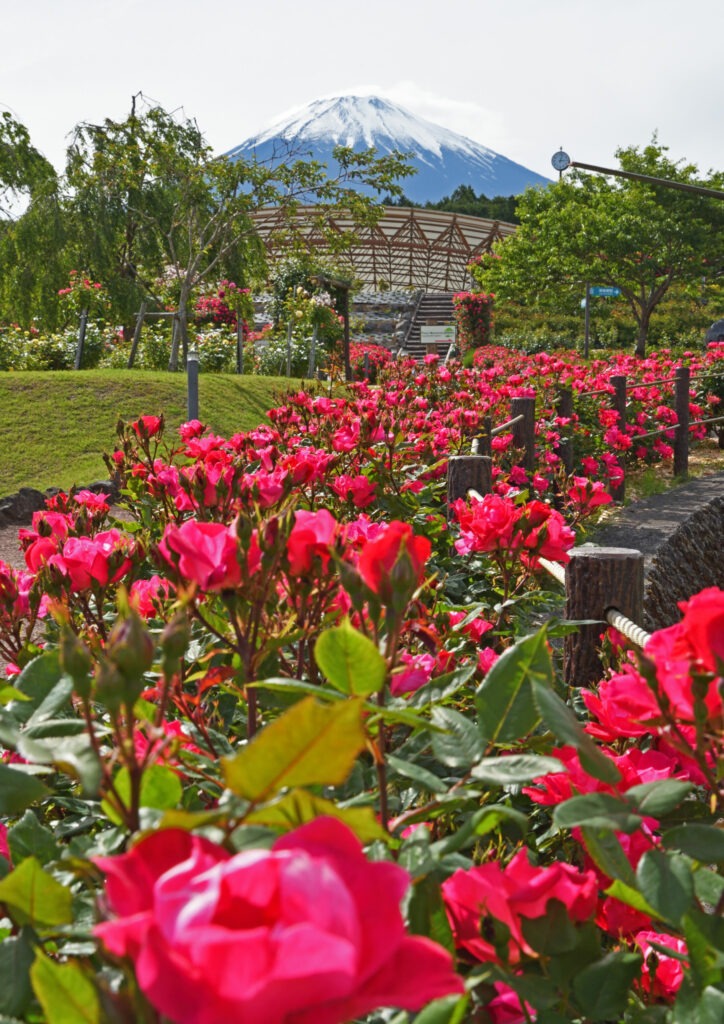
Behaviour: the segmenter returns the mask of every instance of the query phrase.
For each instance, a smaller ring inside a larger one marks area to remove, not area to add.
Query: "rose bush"
[[[132,523],[118,523],[108,500],[79,492],[56,495],[23,535],[27,572],[0,566],[0,651],[11,665],[0,693],[0,823],[9,856],[0,861],[0,975],[12,965],[13,985],[0,986],[0,1017],[32,1024],[56,1024],[75,991],[89,1024],[108,1020],[272,1019],[408,1024],[421,1008],[421,1022],[525,1021],[660,1024],[716,1019],[724,989],[724,951],[718,924],[722,887],[721,591],[712,588],[686,602],[680,623],[653,636],[643,658],[607,636],[602,677],[585,692],[568,692],[560,678],[561,637],[572,634],[556,583],[540,584],[541,557],[565,561],[573,539],[643,440],[616,455],[601,449],[601,435],[612,426],[631,439],[647,424],[607,421],[609,365],[585,369],[546,352],[528,362],[487,349],[470,370],[427,362],[380,369],[378,388],[356,383],[344,394],[292,393],[258,429],[224,438],[193,421],[170,440],[161,417],[141,417],[123,426],[109,462]],[[484,416],[506,419],[510,398],[537,393],[536,471],[523,468],[511,433],[493,437],[492,496],[448,510],[445,493],[445,463],[484,428]],[[639,366],[641,411],[673,367],[667,355]],[[604,389],[603,397],[578,395],[574,417],[557,416],[552,382],[567,378],[575,391]],[[565,474],[560,444],[573,429],[581,466]],[[664,392],[651,408],[655,421],[668,424]],[[299,931],[314,936],[314,945],[291,946]]]

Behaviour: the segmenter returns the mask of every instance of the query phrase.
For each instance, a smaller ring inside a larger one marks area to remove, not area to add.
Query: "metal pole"
[[[584,351],[584,358],[589,358],[590,329],[590,283],[586,281],[585,302]]]
[[[195,349],[189,349],[187,359],[187,408],[188,420],[194,420],[199,418],[199,352]]]
[[[308,366],[308,376],[310,379],[314,377],[316,362],[316,346],[318,331],[318,325],[314,323],[310,346]]]
[[[237,347],[236,370],[237,374],[243,374],[244,370],[243,341],[243,321],[241,315],[237,313]]]
[[[575,161],[571,161],[569,166],[579,169],[591,171],[598,173],[635,180],[689,192],[695,194],[712,198],[724,199],[724,191],[682,182],[668,180],[632,172],[611,169]]]
[[[291,321],[290,321],[287,328],[286,351],[286,376],[291,378],[291,352],[292,330],[293,330]]]
[[[344,355],[345,377],[346,382],[352,381],[352,374],[350,360],[350,336],[349,313],[349,286],[343,292],[344,297],[343,301],[344,305],[343,313],[344,317]]]
[[[82,362],[87,323],[88,313],[85,309],[81,311],[79,325],[79,332],[74,367],[75,370],[80,370]]]

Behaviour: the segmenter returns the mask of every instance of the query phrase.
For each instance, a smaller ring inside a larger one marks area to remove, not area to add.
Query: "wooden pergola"
[[[453,213],[409,207],[384,207],[381,218],[372,226],[355,227],[352,217],[345,211],[329,212],[322,207],[304,206],[297,209],[291,218],[280,208],[262,209],[253,215],[254,222],[272,260],[289,253],[290,239],[321,256],[332,257],[336,265],[348,269],[349,273],[368,287],[418,288],[428,291],[450,292],[469,288],[472,282],[467,266],[475,257],[490,251],[494,242],[514,233],[517,227],[509,223]],[[348,245],[350,233],[354,233],[354,240]]]

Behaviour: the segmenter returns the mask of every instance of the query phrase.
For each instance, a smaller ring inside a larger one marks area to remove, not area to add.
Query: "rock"
[[[21,488],[17,493],[9,496],[0,502],[0,525],[22,524],[31,521],[33,512],[45,508],[45,495],[41,491],[31,488]]]

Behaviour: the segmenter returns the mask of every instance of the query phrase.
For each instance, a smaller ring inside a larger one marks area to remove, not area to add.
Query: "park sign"
[[[614,286],[591,286],[589,289],[589,294],[593,297],[618,297],[621,293],[621,289]]]

